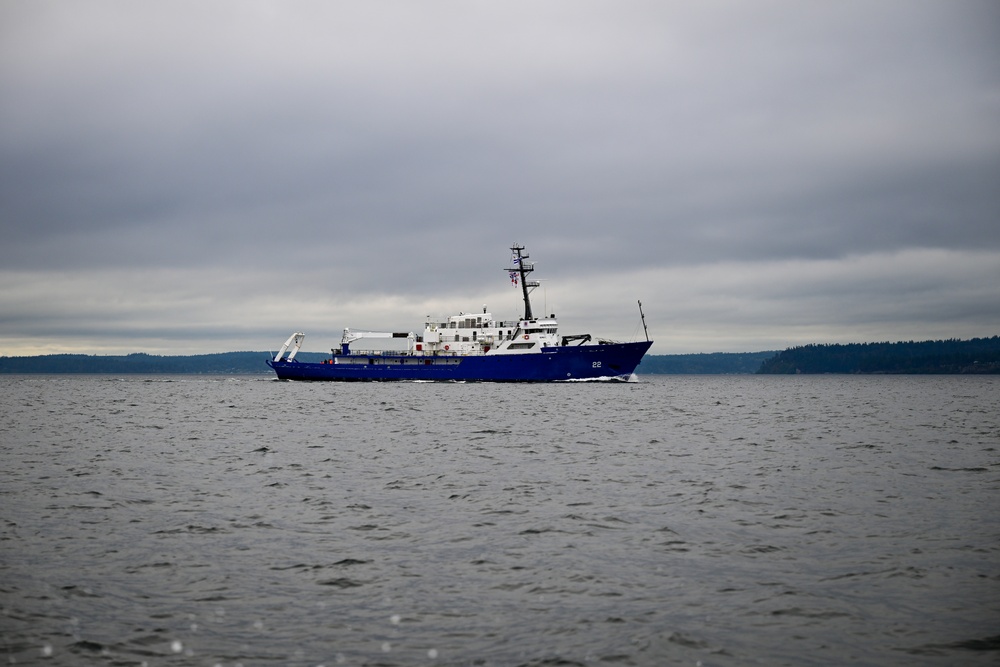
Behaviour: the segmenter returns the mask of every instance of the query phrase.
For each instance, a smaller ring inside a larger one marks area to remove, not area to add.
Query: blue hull
[[[355,355],[335,357],[332,363],[312,363],[293,361],[267,361],[279,379],[307,381],[472,381],[513,382],[546,382],[631,376],[652,343],[644,342],[555,347],[544,348],[541,352],[528,354],[504,354],[457,357],[424,357],[404,355],[365,356]]]

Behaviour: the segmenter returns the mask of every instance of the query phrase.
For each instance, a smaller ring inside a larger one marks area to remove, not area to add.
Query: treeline
[[[274,353],[260,352],[230,352],[202,355],[180,356],[164,356],[136,353],[122,356],[69,354],[17,357],[0,357],[0,374],[251,374],[268,374],[273,373],[264,361]],[[764,360],[775,355],[771,352],[690,354],[674,355],[646,355],[636,372],[640,374],[751,374],[757,371]],[[321,353],[299,352],[296,359],[317,362],[327,358],[329,354]]]
[[[271,356],[265,352],[230,352],[201,355],[179,356],[164,356],[136,353],[122,356],[66,354],[18,357],[0,357],[0,373],[99,374],[248,374],[273,373],[264,361]],[[327,358],[329,354],[300,352],[296,358],[306,361],[317,361]]]
[[[646,355],[636,370],[636,374],[751,374],[757,372],[765,360],[775,355],[774,350],[765,352],[741,353],[710,353],[667,355]]]
[[[843,344],[815,344],[792,348],[779,352],[682,354],[676,355],[646,355],[636,370],[637,374],[743,374],[846,373],[947,374],[1000,373],[1000,335],[989,338],[916,342]],[[23,357],[0,357],[0,374],[257,374],[273,373],[264,361],[272,355],[266,352],[229,352],[212,354],[183,356],[163,356],[140,353],[118,356],[63,354]],[[328,358],[328,353],[298,352],[297,359],[315,362]]]
[[[764,361],[758,372],[762,374],[871,373],[898,374],[969,374],[1000,373],[1000,336],[967,340],[952,339],[935,341],[913,342],[809,345],[787,349]]]
[[[118,356],[102,356],[82,354],[51,354],[35,357],[0,357],[0,373],[77,373],[159,375],[199,373],[223,375],[241,375],[272,372],[264,360],[272,356],[265,352],[222,352],[217,354],[202,354],[187,356],[162,356],[140,353]],[[730,374],[755,372],[765,359],[774,356],[774,352],[716,353],[710,354],[681,354],[647,355],[635,372],[642,374]],[[321,361],[330,355],[320,352],[299,352],[296,358],[302,361]]]

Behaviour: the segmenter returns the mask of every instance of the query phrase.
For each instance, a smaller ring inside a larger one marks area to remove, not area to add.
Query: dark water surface
[[[995,665],[1000,663],[1000,377],[643,376],[638,383],[522,386],[487,384],[295,384],[259,377],[8,376],[0,378],[0,651],[8,664],[181,665]]]

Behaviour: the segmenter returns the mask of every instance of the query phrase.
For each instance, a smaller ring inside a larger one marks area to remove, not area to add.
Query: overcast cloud
[[[537,263],[536,309],[558,314],[563,333],[587,332],[627,340],[641,336],[636,300],[643,301],[656,354],[778,349],[797,344],[1000,335],[1000,5],[993,0],[614,2],[445,2],[209,1],[135,2],[6,0],[0,14],[0,354],[153,352],[166,354],[275,349],[295,329],[307,332],[306,349],[329,350],[343,327],[417,331],[425,318],[489,307],[497,317],[516,318],[520,304],[505,275],[511,242],[524,243]]]

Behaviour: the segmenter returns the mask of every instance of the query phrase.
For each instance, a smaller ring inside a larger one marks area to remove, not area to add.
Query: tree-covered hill
[[[809,345],[787,349],[764,362],[758,372],[764,374],[827,373],[946,374],[1000,373],[1000,335],[989,338],[977,338],[963,341],[955,339],[934,341],[914,342]]]

